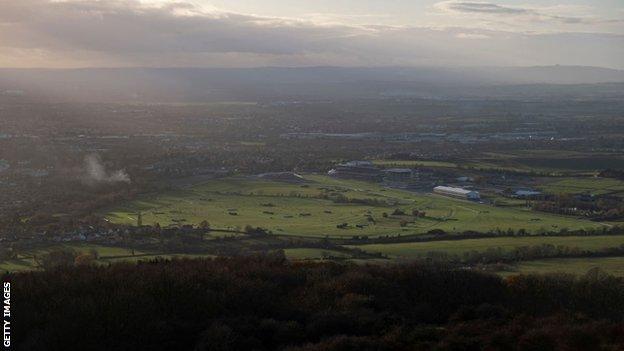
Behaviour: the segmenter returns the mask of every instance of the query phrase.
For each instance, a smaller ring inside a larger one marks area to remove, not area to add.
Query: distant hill
[[[624,96],[624,71],[593,67],[550,66],[504,68],[498,67],[408,68],[396,67],[366,68],[317,67],[301,68],[258,68],[236,69],[196,68],[104,68],[59,70],[41,69],[0,69],[0,94],[66,100],[93,101],[183,101],[300,99],[327,98],[366,98],[408,96],[427,98],[472,98],[476,97],[489,98],[540,97],[541,91],[550,97],[565,96],[617,98]]]
[[[478,69],[477,72],[483,77],[488,77],[502,84],[586,84],[609,83],[624,82],[624,71],[604,68],[579,66],[538,66],[534,67],[496,68],[486,68]]]

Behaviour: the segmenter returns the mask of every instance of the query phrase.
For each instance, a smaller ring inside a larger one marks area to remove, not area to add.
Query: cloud
[[[446,1],[440,2],[435,5],[437,8],[449,11],[464,13],[476,13],[499,14],[510,14],[514,15],[532,13],[532,11],[527,9],[503,6],[492,3],[480,2],[474,2],[456,1],[452,0],[450,1]]]
[[[452,0],[446,0],[434,4],[434,8],[441,12],[449,14],[473,16],[488,18],[495,18],[506,17],[529,22],[554,22],[564,24],[580,24],[591,25],[609,23],[622,23],[621,19],[606,19],[597,17],[587,16],[593,10],[586,6],[560,5],[546,7],[510,6],[501,5],[491,2]]]
[[[526,35],[526,31],[492,30],[469,28],[442,28],[366,25],[366,16],[348,20],[336,15],[318,15],[303,19],[264,17],[222,11],[213,7],[195,5],[186,1],[147,4],[134,0],[83,0],[75,1],[27,0],[0,0],[0,66],[82,67],[87,66],[149,66],[153,67],[182,66],[215,67],[342,65],[347,66],[412,65],[503,65],[576,64],[621,67],[624,48],[622,36],[599,34],[580,34]],[[445,1],[435,5],[447,15],[484,15],[491,22],[503,17],[535,18],[534,9],[510,7],[472,1]],[[540,13],[561,13],[560,21],[572,18],[569,9],[542,9]]]
[[[458,33],[456,36],[457,38],[462,39],[473,39],[477,40],[482,39],[486,39],[490,38],[489,36],[484,34],[468,33]]]

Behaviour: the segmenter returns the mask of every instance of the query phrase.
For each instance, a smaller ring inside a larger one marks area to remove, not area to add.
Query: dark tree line
[[[624,280],[595,271],[579,278],[568,276],[517,276],[504,280],[496,276],[436,265],[359,266],[330,263],[293,263],[276,254],[264,257],[142,262],[137,265],[127,263],[101,267],[85,265],[35,272],[8,275],[3,277],[13,282],[13,337],[16,350],[64,350],[78,347],[87,350],[470,350],[615,350],[624,346]]]
[[[550,199],[533,203],[532,208],[537,211],[553,213],[564,215],[582,216],[597,221],[610,221],[621,219],[624,215],[624,206],[620,197],[607,196],[603,196],[596,199],[588,195],[584,196],[575,196],[563,194],[552,197]],[[586,196],[590,199],[585,199]]]

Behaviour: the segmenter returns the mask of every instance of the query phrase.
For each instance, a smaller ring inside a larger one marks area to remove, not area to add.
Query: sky
[[[84,67],[210,67],[307,66],[514,66],[577,65],[624,69],[624,0],[313,0],[0,0],[0,67],[33,67],[56,68]]]

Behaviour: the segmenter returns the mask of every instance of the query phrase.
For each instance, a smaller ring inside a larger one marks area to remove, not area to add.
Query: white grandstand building
[[[434,193],[447,196],[460,198],[472,200],[480,200],[480,195],[478,191],[464,189],[460,188],[444,186],[438,186],[433,189]]]

